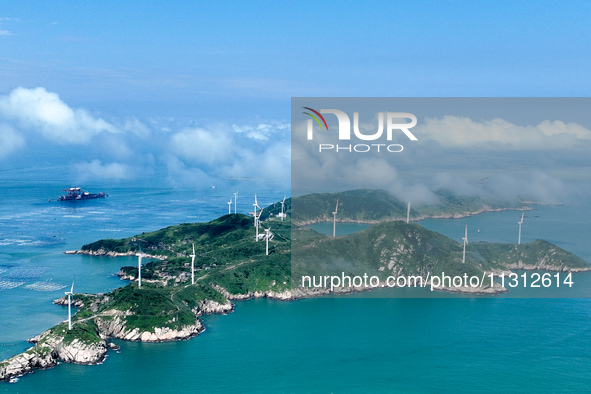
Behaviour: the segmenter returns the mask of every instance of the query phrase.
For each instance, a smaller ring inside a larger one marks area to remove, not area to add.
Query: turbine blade
[[[193,252],[193,255],[195,255],[195,251],[194,242],[192,245],[193,250],[192,248]]]

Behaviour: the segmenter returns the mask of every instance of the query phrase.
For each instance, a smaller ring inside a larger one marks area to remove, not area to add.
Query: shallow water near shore
[[[206,332],[188,341],[152,344],[117,341],[122,352],[111,352],[103,364],[96,366],[61,364],[52,369],[25,375],[16,384],[0,383],[0,392],[62,392],[66,390],[92,392],[167,392],[171,391],[238,392],[278,391],[283,392],[357,392],[362,391],[447,392],[489,390],[514,392],[525,391],[586,391],[591,384],[588,368],[591,363],[591,299],[517,299],[457,296],[441,299],[381,298],[378,290],[360,295],[318,298],[287,302],[262,299],[237,302],[234,314],[204,317]],[[29,348],[25,340],[64,320],[67,308],[50,303],[66,290],[40,291],[25,287],[40,282],[69,287],[74,276],[76,292],[104,292],[127,283],[113,276],[121,266],[136,263],[134,258],[111,258],[61,254],[101,238],[119,238],[183,222],[206,221],[227,213],[227,203],[233,191],[239,190],[239,212],[249,212],[253,192],[243,185],[172,192],[168,189],[119,187],[109,191],[104,185],[84,185],[91,191],[106,191],[111,195],[105,200],[88,201],[78,207],[45,202],[67,185],[57,182],[40,185],[33,182],[13,182],[1,198],[0,280],[23,283],[13,288],[0,289],[0,360]],[[585,218],[591,217],[591,206],[538,206],[525,214],[523,242],[544,238],[590,261],[591,257]],[[460,241],[464,225],[468,224],[470,241],[515,242],[520,211],[487,213],[463,219],[427,220],[418,223]],[[270,188],[256,191],[261,206],[281,200],[286,192]]]

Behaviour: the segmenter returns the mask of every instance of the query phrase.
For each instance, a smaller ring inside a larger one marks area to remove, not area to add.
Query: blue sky
[[[264,156],[277,170],[262,175],[270,178],[288,169],[289,152],[269,157],[289,140],[290,97],[303,96],[588,96],[591,85],[590,63],[591,29],[588,20],[591,4],[580,0],[566,3],[535,1],[384,2],[380,1],[304,2],[85,1],[39,2],[3,2],[0,12],[0,97],[20,99],[15,89],[23,87],[30,100],[48,100],[73,114],[47,126],[47,119],[7,104],[0,120],[5,148],[0,150],[0,163],[4,166],[26,165],[18,158],[37,153],[49,163],[62,159],[59,154],[79,152],[91,173],[101,177],[130,178],[140,171],[166,168],[167,173],[190,172],[213,177],[248,174]],[[226,152],[216,149],[189,151],[181,145],[221,140],[237,148]],[[79,140],[67,136],[77,131],[83,134]]]
[[[0,29],[14,34],[1,36],[0,91],[6,92],[18,86],[43,86],[72,104],[131,115],[188,116],[234,116],[226,107],[230,101],[237,116],[289,116],[289,96],[587,96],[591,80],[589,73],[591,30],[588,23],[591,5],[584,1],[563,3],[533,1],[511,2],[464,1],[454,2],[350,2],[255,2],[64,1],[60,2],[5,2],[1,9],[3,20]],[[121,104],[130,110],[131,114],[120,109]]]

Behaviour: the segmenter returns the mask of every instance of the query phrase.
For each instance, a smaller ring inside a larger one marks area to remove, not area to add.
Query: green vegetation
[[[184,287],[183,289],[174,294],[176,299],[186,304],[189,308],[193,309],[197,306],[198,302],[207,299],[220,303],[224,303],[226,300],[224,296],[212,288],[209,283],[197,283],[196,285]]]
[[[252,227],[252,219],[245,215],[239,214],[229,214],[207,223],[180,224],[168,227],[160,230],[118,240],[108,239],[85,245],[80,249],[84,251],[97,251],[101,250],[119,253],[139,252],[140,247],[144,253],[171,257],[188,256],[191,252],[191,244],[195,243],[196,249],[200,249],[200,253],[206,253],[216,247],[222,247],[229,243],[242,241]]]
[[[536,265],[542,267],[567,267],[571,269],[584,268],[588,268],[589,264],[584,260],[577,256],[555,245],[543,240],[538,240],[520,245],[512,244],[506,244],[479,242],[471,243],[469,247],[471,258],[478,260],[483,259],[489,264],[484,267],[491,268],[503,268],[508,265],[517,264],[520,262],[524,265],[532,266]]]
[[[142,288],[138,289],[136,282],[95,299],[83,298],[84,306],[75,314],[75,321],[96,316],[111,318],[108,311],[117,310],[121,312],[120,318],[124,319],[127,329],[153,332],[155,327],[166,327],[177,329],[197,323],[193,310],[201,301],[207,299],[223,304],[226,298],[213,288],[219,286],[234,294],[244,294],[252,292],[283,291],[290,289],[291,265],[291,224],[289,220],[269,220],[260,227],[260,233],[264,235],[264,228],[269,225],[274,236],[269,245],[270,256],[265,255],[266,241],[262,239],[255,243],[255,231],[252,218],[241,214],[229,214],[207,223],[181,224],[119,240],[102,240],[83,246],[82,250],[123,253],[139,251],[140,244],[144,253],[159,256],[169,256],[162,260],[150,260],[142,266]],[[196,285],[190,286],[190,265],[193,242],[196,250],[195,269]],[[137,265],[121,268],[123,275],[137,277]]]
[[[234,266],[224,270],[217,270],[210,275],[207,279],[208,283],[219,285],[232,294],[245,294],[249,292],[264,292],[270,290],[277,292],[288,290],[291,286],[291,261],[290,254],[286,253],[273,253],[273,254],[256,258],[239,265]]]
[[[267,207],[264,207],[263,211],[260,217],[261,221],[264,221],[268,219],[276,218],[281,212],[281,202],[277,202]],[[284,207],[283,211],[287,216],[287,218],[291,218],[291,206],[292,200],[291,198],[287,198],[284,203]]]
[[[98,313],[111,309],[115,309],[132,314],[125,316],[126,326],[130,329],[138,328],[141,332],[145,331],[154,332],[154,327],[167,327],[173,329],[179,329],[186,325],[192,325],[196,323],[196,318],[186,304],[179,301],[173,296],[171,289],[147,283],[143,285],[140,290],[135,283],[115,290],[108,294],[105,301],[101,305]]]
[[[395,272],[399,275],[419,275],[425,277],[429,274],[436,275],[442,272],[451,275],[461,274],[476,275],[482,273],[481,265],[468,259],[466,264],[462,263],[462,245],[446,236],[426,229],[415,223],[407,224],[400,221],[379,223],[363,231],[337,238],[321,236],[316,239],[310,234],[304,235],[305,231],[299,233],[307,241],[303,243],[296,243],[292,253],[294,274],[301,275],[339,275],[343,272],[347,275],[357,275],[361,272],[377,276],[383,279]]]
[[[84,321],[80,321],[73,325],[72,330],[68,330],[67,323],[63,323],[55,327],[52,331],[53,332],[63,337],[63,343],[67,345],[71,344],[76,339],[86,344],[97,344],[102,341],[100,337],[98,329],[95,323],[91,320]]]
[[[52,349],[48,346],[44,346],[40,344],[37,344],[31,348],[26,351],[25,352],[25,353],[37,355],[44,357],[49,355],[50,353],[51,355]],[[4,364],[8,366],[8,363]]]

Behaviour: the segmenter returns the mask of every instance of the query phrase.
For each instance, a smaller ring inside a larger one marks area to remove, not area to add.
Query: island
[[[591,270],[589,263],[562,248],[542,240],[517,245],[480,242],[469,243],[463,264],[463,244],[413,222],[397,220],[406,215],[407,205],[382,191],[359,190],[339,193],[309,195],[284,200],[285,220],[280,219],[281,201],[265,208],[260,220],[263,236],[256,240],[253,218],[242,214],[228,214],[206,223],[185,223],[121,239],[104,239],[82,246],[80,250],[66,252],[100,256],[132,256],[141,253],[145,261],[141,269],[142,285],[138,286],[138,266],[123,266],[117,275],[130,284],[104,294],[73,294],[72,305],[78,308],[72,319],[72,330],[65,321],[28,341],[34,345],[26,351],[0,363],[0,380],[8,380],[36,369],[50,368],[61,361],[82,364],[97,364],[104,360],[109,349],[117,347],[108,340],[114,338],[132,341],[157,342],[190,339],[206,329],[199,318],[206,314],[225,314],[233,311],[233,301],[261,297],[283,300],[367,290],[348,286],[333,288],[301,285],[300,276],[342,272],[346,260],[346,274],[362,271],[379,278],[381,284],[392,274],[428,278],[443,272],[449,275],[464,274],[482,276],[492,272],[508,272],[512,269],[575,272]],[[439,207],[415,207],[413,219],[475,214],[489,210],[524,209],[520,201],[505,207],[478,199],[463,199],[444,193]],[[345,236],[333,237],[318,233],[305,226],[311,223],[326,220],[337,198],[342,205],[339,209],[339,220],[376,223],[365,230]],[[474,289],[440,288],[445,291],[456,291],[474,294],[495,294],[508,291],[500,283],[491,283]],[[67,306],[67,296],[53,302]],[[269,240],[265,239],[263,228],[270,228]],[[364,200],[364,205],[352,204],[360,199]],[[192,273],[191,261],[193,253],[195,257]]]

